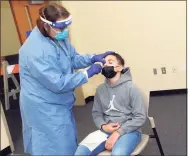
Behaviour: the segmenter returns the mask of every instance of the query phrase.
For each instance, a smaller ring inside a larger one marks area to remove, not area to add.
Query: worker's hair
[[[115,56],[121,66],[122,64],[123,68],[125,64],[124,58],[123,60],[122,56],[117,53],[113,53],[115,54],[110,54],[114,56]]]
[[[49,4],[39,9],[39,16],[40,16],[49,21],[54,22],[58,20],[58,18],[64,17],[62,18],[68,18],[70,14],[67,10],[67,9],[60,5],[54,3],[50,3],[52,4]],[[44,23],[40,18],[40,17],[37,20],[37,26],[40,31],[45,37],[49,37],[48,33],[47,32],[44,28]]]

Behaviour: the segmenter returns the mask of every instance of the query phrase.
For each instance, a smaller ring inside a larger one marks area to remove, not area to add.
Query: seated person
[[[141,139],[141,128],[145,122],[147,117],[145,108],[143,100],[141,94],[136,86],[133,84],[129,68],[124,69],[124,60],[119,54],[115,53],[115,54],[110,55],[105,58],[106,62],[102,70],[102,74],[106,77],[105,83],[101,85],[97,88],[96,94],[94,99],[94,103],[92,113],[93,119],[100,132],[105,134],[107,136],[105,141],[101,142],[96,141],[97,137],[92,136],[99,145],[91,141],[88,145],[81,142],[77,149],[75,155],[96,155],[105,150],[113,151],[110,153],[113,155],[124,156],[131,155],[131,154],[139,143]],[[88,137],[92,138],[90,137],[95,133],[91,133]],[[86,136],[87,141],[88,140]]]

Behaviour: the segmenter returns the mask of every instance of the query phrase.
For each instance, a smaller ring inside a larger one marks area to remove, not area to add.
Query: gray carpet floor
[[[186,155],[186,94],[182,94],[178,95],[156,96],[150,98],[150,102],[149,115],[155,118],[156,125],[157,131],[162,145],[165,155],[173,156],[182,156]],[[78,141],[80,141],[88,134],[96,129],[91,116],[91,111],[93,103],[91,102],[85,106],[81,107],[74,107],[73,109],[77,123],[78,133]],[[19,109],[12,109],[5,112],[8,123],[15,148],[15,154],[23,154],[23,142],[21,126],[21,119]],[[150,139],[148,144],[144,150],[141,154],[148,156],[156,156],[160,155],[157,144],[155,139]],[[143,128],[143,132],[147,134],[152,134],[152,131],[148,121]]]

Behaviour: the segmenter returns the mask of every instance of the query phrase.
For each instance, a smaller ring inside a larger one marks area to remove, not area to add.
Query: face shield
[[[43,17],[40,16],[40,19],[44,22],[48,24],[54,28],[63,29],[70,25],[72,22],[72,16],[70,15],[69,17],[63,20],[53,22],[49,21],[48,20],[43,18]]]

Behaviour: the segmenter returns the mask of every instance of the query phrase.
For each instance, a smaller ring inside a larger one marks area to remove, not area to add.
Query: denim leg
[[[99,154],[101,152],[105,150],[105,142],[103,142],[97,146],[93,151],[90,151],[88,147],[83,145],[79,145],[75,153],[75,156],[95,156]]]
[[[134,150],[141,140],[141,133],[137,131],[133,131],[135,132],[128,133],[121,136],[117,141],[112,150],[112,151],[111,155],[114,156],[130,156],[131,154]]]
[[[103,142],[99,145],[92,151],[91,156],[95,156],[99,154],[100,153],[105,150],[105,145],[106,141],[104,142]]]
[[[79,145],[75,153],[75,156],[90,156],[91,154],[91,152],[88,147],[87,147],[83,145]]]

